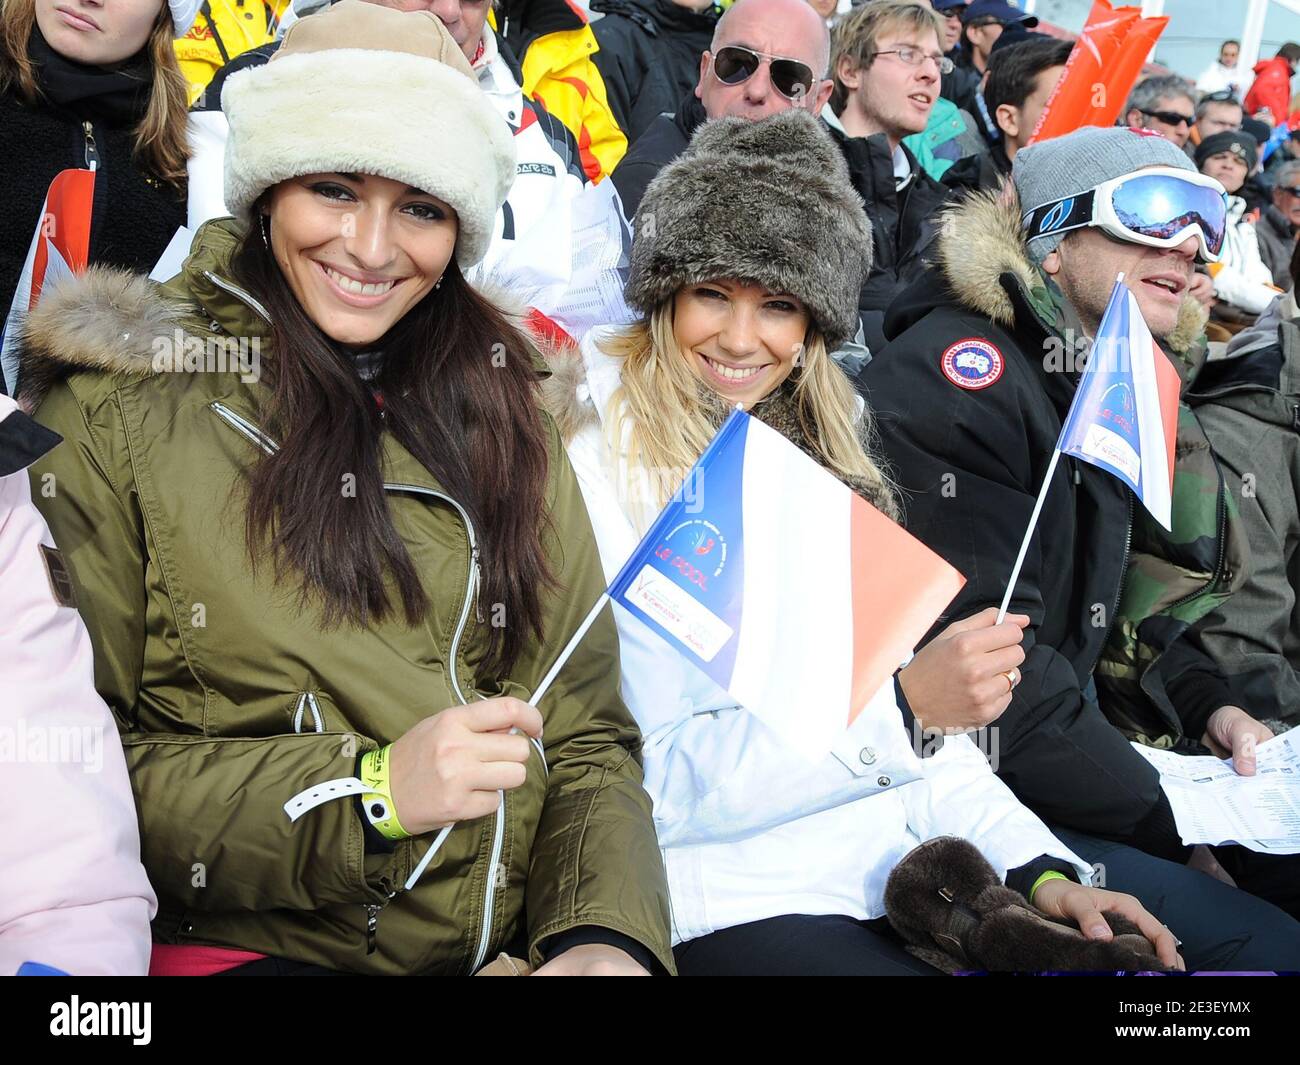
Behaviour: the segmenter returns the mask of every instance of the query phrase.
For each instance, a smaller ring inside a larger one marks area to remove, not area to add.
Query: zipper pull
[[[381,883],[382,888],[387,892],[387,898],[381,903],[370,903],[364,905],[367,917],[366,924],[367,956],[376,952],[376,946],[378,918],[380,913],[397,892],[385,878]]]
[[[378,915],[382,907],[377,904],[367,904],[365,908],[367,915],[367,956],[376,952],[376,942]]]
[[[483,624],[486,620],[483,613],[481,597],[482,581],[479,550],[476,544],[472,550],[472,562],[474,570],[475,591],[474,589],[475,615],[478,623]]]
[[[87,169],[94,171],[98,170],[99,156],[94,135],[94,129],[92,123],[88,120],[84,120],[82,124],[85,141],[84,155]]]

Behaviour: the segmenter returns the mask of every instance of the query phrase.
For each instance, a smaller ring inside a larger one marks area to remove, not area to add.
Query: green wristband
[[[1063,880],[1070,881],[1071,878],[1060,872],[1055,870],[1048,870],[1038,877],[1030,889],[1028,896],[1028,901],[1033,904],[1034,897],[1039,887],[1051,880]]]
[[[401,826],[391,793],[390,776],[391,744],[380,749],[367,752],[361,759],[359,777],[369,790],[362,797],[363,809],[372,826],[388,840],[395,841],[407,838],[412,835]]]

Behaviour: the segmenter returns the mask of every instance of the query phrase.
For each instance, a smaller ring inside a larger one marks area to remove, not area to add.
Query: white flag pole
[[[1033,535],[1048,491],[1061,454],[1059,448],[1054,448],[1047,470],[1013,568],[1006,591],[1002,600],[996,620],[996,624],[1001,624],[1004,620]]]
[[[598,599],[586,617],[557,658],[550,669],[534,691],[529,701],[535,708],[546,693],[563,666],[571,656],[578,644],[590,628],[603,608],[609,601],[609,595],[606,591]]]
[[[547,692],[556,677],[609,600],[608,592],[604,592],[598,599],[584,620],[563,649],[530,698],[529,703],[536,707]],[[408,878],[404,885],[406,890],[410,891],[419,880],[430,862],[442,846],[454,826],[454,822],[442,828],[432,844]]]

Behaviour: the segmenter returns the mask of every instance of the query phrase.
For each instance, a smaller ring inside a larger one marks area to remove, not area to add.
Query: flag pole
[[[529,700],[530,704],[536,707],[546,693],[561,669],[567,661],[609,600],[609,595],[607,590],[598,599],[586,617],[536,688]]]
[[[995,623],[1000,625],[1004,620],[1018,579],[1048,491],[1061,454],[1059,448],[1054,448],[1050,461],[1027,528],[1018,553]]]
[[[529,699],[529,704],[536,707],[548,691],[554,680],[610,599],[607,591],[600,596],[578,628],[558,656]],[[419,880],[429,863],[439,850],[454,826],[454,822],[441,829],[434,841],[410,875],[404,885],[406,890],[410,891]]]
[[[1061,430],[1057,445],[1054,449],[1026,531],[1013,567],[1006,591],[1002,600],[996,620],[996,624],[1001,624],[1004,620],[1027,553],[1028,547],[1040,516],[1044,501],[1061,454],[1060,446],[1064,438],[1069,421],[1073,414],[1078,391],[1076,386],[1076,394]],[[1118,272],[1115,285],[1123,284],[1125,277],[1125,272]],[[1091,365],[1091,352],[1088,364]],[[1083,373],[1088,374],[1086,368]]]

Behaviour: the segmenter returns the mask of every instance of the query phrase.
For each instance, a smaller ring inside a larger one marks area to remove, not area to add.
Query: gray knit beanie
[[[846,164],[829,134],[812,114],[796,108],[755,122],[731,117],[709,121],[699,128],[684,154],[663,169],[647,189],[637,213],[626,296],[629,305],[647,315],[687,284],[723,279],[744,280],[799,297],[832,351],[854,335],[858,327],[858,296],[871,264],[871,230],[861,199],[851,185]]]
[[[1071,133],[1020,149],[1013,160],[1013,180],[1019,195],[1022,210],[1026,213],[1046,203],[1087,192],[1107,181],[1150,166],[1174,167],[1194,172],[1196,168],[1184,152],[1166,139],[1157,135],[1120,127],[1084,127]],[[1058,246],[1066,234],[1050,234],[1033,239],[1030,243],[1030,257],[1038,264]]]

